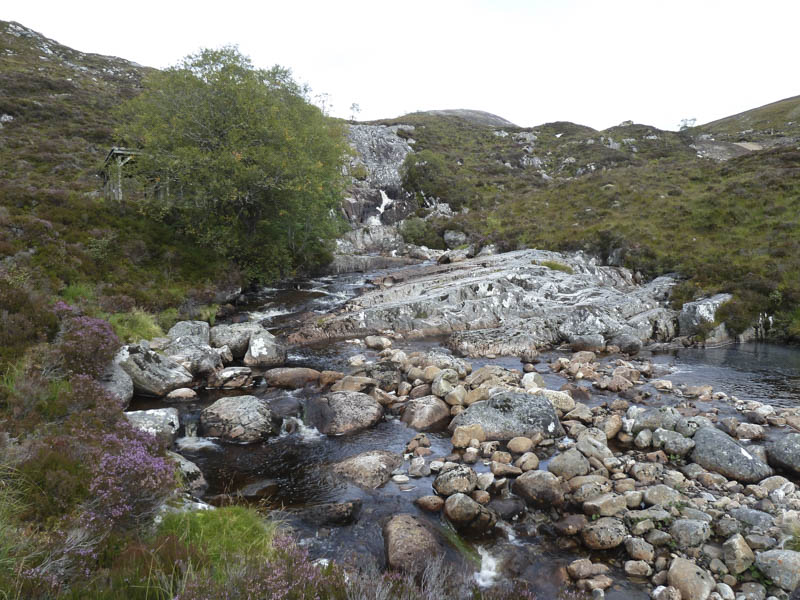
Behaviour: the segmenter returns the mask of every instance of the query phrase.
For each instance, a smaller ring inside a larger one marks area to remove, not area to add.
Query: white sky
[[[235,44],[261,68],[278,64],[291,68],[297,80],[309,84],[316,93],[327,93],[335,116],[350,117],[351,102],[361,105],[360,121],[395,116],[418,110],[452,108],[487,110],[525,127],[562,119],[602,129],[628,119],[674,130],[682,118],[694,117],[703,123],[800,93],[800,0],[406,0],[391,2],[376,0],[190,1],[176,0],[117,2],[86,0],[4,0],[0,5],[0,20],[14,20],[76,50],[119,56],[149,66],[166,67],[199,48]]]

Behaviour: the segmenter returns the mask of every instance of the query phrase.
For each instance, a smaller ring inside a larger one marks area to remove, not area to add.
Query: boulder
[[[693,438],[696,445],[690,457],[694,462],[711,471],[719,473],[730,479],[734,479],[742,483],[756,483],[772,475],[772,469],[741,446],[731,437],[720,430],[712,427],[703,427],[696,432]]]
[[[364,342],[367,347],[368,348],[376,350],[383,350],[392,346],[392,342],[389,338],[381,336],[368,336],[364,338]]]
[[[486,436],[481,425],[479,424],[474,424],[472,425],[460,426],[455,428],[451,440],[452,445],[456,448],[465,448],[469,447],[471,441],[474,439],[480,442],[486,441]]]
[[[129,345],[120,352],[116,359],[123,370],[130,376],[135,391],[143,395],[164,396],[173,390],[189,385],[193,380],[192,374],[178,363],[153,351],[146,349],[139,345]]]
[[[408,514],[399,514],[392,517],[383,528],[383,533],[387,562],[390,568],[400,570],[414,574],[421,573],[432,557],[440,555],[441,550],[434,534],[415,517]]]
[[[122,409],[127,408],[134,393],[134,387],[133,380],[123,368],[114,360],[97,381],[103,387],[110,397],[116,401]]]
[[[362,506],[362,500],[352,500],[343,502],[331,502],[313,505],[299,511],[299,514],[303,520],[309,522],[322,526],[336,526],[349,524],[353,522],[357,519]]]
[[[562,477],[565,481],[577,476],[586,475],[590,470],[589,462],[583,454],[575,448],[571,448],[565,452],[557,455],[551,460],[548,466],[548,470],[557,476]]]
[[[160,439],[165,440],[171,443],[180,426],[179,414],[176,408],[163,408],[161,409],[155,409],[126,412],[124,414],[132,424],[136,428],[151,434]]]
[[[441,496],[449,496],[457,493],[468,494],[477,488],[477,474],[468,465],[458,465],[442,472],[437,476],[433,483],[434,490]]]
[[[670,528],[670,534],[677,544],[679,548],[684,550],[690,547],[701,546],[711,535],[711,529],[708,522],[703,520],[687,519],[679,519],[674,521]]]
[[[800,552],[776,549],[757,553],[755,565],[777,586],[786,591],[793,591],[800,586]]]
[[[680,591],[680,598],[683,600],[706,600],[711,593],[715,588],[716,583],[712,575],[692,561],[687,559],[678,557],[673,560],[670,566],[667,576],[667,580],[670,586]]]
[[[402,421],[418,431],[428,431],[445,428],[450,420],[450,407],[442,400],[434,395],[430,395],[417,398],[409,401],[406,406],[403,412]]]
[[[233,324],[216,325],[210,329],[209,342],[212,347],[217,348],[228,346],[234,358],[239,359],[244,357],[248,349],[251,335],[262,331],[264,329],[257,323],[237,323]]]
[[[181,321],[176,323],[173,327],[169,329],[167,336],[172,340],[176,340],[180,338],[184,338],[191,339],[200,344],[209,344],[210,338],[210,327],[208,323],[204,321]]]
[[[175,452],[167,451],[166,454],[178,467],[181,477],[181,482],[184,489],[191,494],[197,496],[201,496],[208,489],[208,484],[201,470],[196,464]]]
[[[223,367],[223,362],[219,350],[213,348],[206,343],[201,341],[196,337],[176,337],[162,349],[162,353],[185,368],[194,375],[206,375],[214,372]]]
[[[497,522],[497,518],[493,511],[482,505],[463,493],[455,493],[447,498],[444,505],[444,514],[457,530],[472,534],[483,534],[493,528]]]
[[[598,550],[605,550],[617,547],[623,543],[628,534],[627,529],[621,520],[611,517],[602,517],[586,526],[581,532],[581,537],[584,543],[588,548]]]
[[[315,369],[299,367],[294,367],[290,368],[276,368],[267,370],[263,375],[268,386],[290,389],[299,389],[309,384],[318,382],[321,373]]]
[[[565,496],[561,481],[553,474],[547,471],[530,470],[515,479],[512,488],[514,493],[524,499],[528,504],[544,508],[557,507],[564,504]]]
[[[286,350],[284,346],[278,342],[277,338],[265,330],[251,333],[248,349],[243,359],[243,365],[253,367],[272,367],[282,365],[286,360]]]
[[[227,367],[216,372],[209,376],[208,381],[208,387],[214,388],[231,389],[236,389],[246,387],[252,384],[252,370],[248,367]]]
[[[383,408],[372,396],[359,392],[336,391],[307,401],[305,418],[307,423],[315,427],[322,433],[329,435],[348,435],[369,428],[381,420],[383,416]]]
[[[767,445],[767,453],[770,464],[777,468],[779,468],[800,477],[800,433],[788,433],[780,436]]]
[[[751,549],[741,534],[735,534],[723,543],[723,551],[724,561],[727,567],[732,574],[737,575],[744,572],[753,564],[755,557]]]
[[[342,476],[361,487],[373,489],[381,486],[389,480],[393,471],[403,464],[403,457],[397,453],[381,450],[374,450],[361,453],[336,463],[332,467],[333,472]]]
[[[474,403],[450,423],[450,430],[462,425],[481,424],[488,440],[509,440],[515,437],[533,437],[539,434],[546,438],[555,438],[565,435],[550,400],[543,393],[501,392],[493,395],[487,400]]]
[[[467,235],[461,231],[453,230],[446,230],[443,235],[444,241],[448,249],[454,249],[464,245],[467,243]]]
[[[275,432],[272,420],[272,415],[267,402],[252,395],[224,397],[218,400],[201,412],[200,421],[204,434],[209,437],[219,437],[227,441],[238,443],[252,443],[263,439]]]
[[[657,408],[648,408],[636,415],[631,431],[634,435],[646,429],[654,431],[660,428],[666,430],[674,430],[676,425],[681,417],[677,410],[671,407],[661,407]]]

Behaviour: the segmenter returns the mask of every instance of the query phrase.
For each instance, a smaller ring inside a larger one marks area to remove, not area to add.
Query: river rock
[[[231,389],[236,389],[246,387],[252,384],[252,370],[248,367],[227,367],[216,372],[209,376],[208,381],[208,387],[214,388]]]
[[[383,528],[383,533],[387,562],[390,568],[404,571],[414,574],[421,573],[432,558],[439,555],[441,550],[433,533],[414,516],[407,514],[400,514],[392,517]]]
[[[668,571],[667,580],[670,586],[675,588],[680,591],[682,600],[706,600],[715,587],[715,581],[712,575],[692,561],[687,559],[678,557],[673,560]]]
[[[165,440],[171,443],[180,426],[179,414],[176,408],[163,408],[161,409],[155,409],[136,411],[132,411],[123,413],[135,428],[147,432],[162,440]]]
[[[364,342],[367,347],[368,348],[376,350],[383,350],[392,346],[392,342],[389,338],[381,336],[367,336],[364,338]]]
[[[444,514],[457,530],[475,534],[481,534],[487,532],[495,526],[497,519],[495,513],[463,493],[455,493],[447,498],[444,505]]]
[[[209,486],[199,467],[193,462],[174,452],[167,451],[166,456],[172,460],[177,466],[180,473],[181,482],[184,490],[196,496],[201,496]]]
[[[660,428],[666,430],[674,430],[677,423],[681,416],[673,407],[661,407],[657,408],[648,408],[636,415],[631,431],[634,435],[646,429],[654,431]]]
[[[731,573],[737,575],[744,572],[753,564],[755,557],[751,549],[741,534],[735,534],[723,543],[723,554],[725,563]]]
[[[352,481],[357,485],[366,488],[378,488],[390,479],[393,471],[403,464],[403,457],[397,453],[381,450],[373,450],[356,455],[334,464],[332,468],[333,472],[341,475]]]
[[[304,521],[311,522],[315,524],[328,526],[332,525],[337,526],[349,524],[357,520],[359,514],[362,506],[362,500],[352,500],[343,502],[332,502],[317,504],[303,509],[298,512]]]
[[[605,550],[617,547],[622,544],[628,534],[626,527],[621,520],[611,517],[602,517],[596,521],[592,522],[581,531],[581,537],[584,543],[588,548],[598,550]]]
[[[467,448],[472,440],[477,440],[478,442],[482,442],[486,441],[486,436],[481,425],[479,424],[474,424],[472,425],[460,426],[455,428],[451,440],[452,445],[456,448]]]
[[[553,438],[563,436],[564,432],[552,405],[544,394],[537,393],[531,394],[519,392],[501,392],[491,396],[488,400],[474,403],[452,421],[450,425],[451,430],[462,425],[481,424],[488,440],[509,440],[515,437],[533,437],[539,434],[546,438]]]
[[[776,467],[789,472],[796,476],[800,476],[800,433],[788,433],[782,435],[771,442],[767,446],[767,452],[770,464]]]
[[[221,369],[223,365],[219,350],[213,348],[206,343],[199,341],[200,337],[176,337],[162,349],[162,353],[185,368],[194,375],[207,375]]]
[[[314,426],[322,433],[329,435],[349,435],[373,426],[383,418],[383,408],[372,396],[359,392],[336,391],[317,398],[310,398],[306,404],[306,417],[308,424]]]
[[[513,492],[525,500],[528,504],[544,508],[563,506],[565,499],[564,489],[558,477],[548,471],[530,470],[515,479],[512,486]]]
[[[450,420],[450,407],[443,401],[435,395],[430,395],[410,400],[407,404],[403,412],[402,421],[418,431],[429,431],[444,428]]]
[[[227,441],[239,443],[252,443],[265,438],[274,432],[272,420],[272,414],[266,401],[249,395],[224,397],[218,400],[201,412],[200,421],[205,435],[209,437],[219,437]]]
[[[557,455],[551,460],[548,466],[549,471],[567,481],[577,476],[586,475],[590,470],[589,462],[583,454],[575,448],[571,448],[565,452]]]
[[[434,378],[431,384],[431,390],[433,394],[441,398],[443,398],[452,391],[457,384],[459,380],[457,372],[451,369],[443,369]]]
[[[677,544],[679,548],[684,550],[690,547],[699,546],[711,537],[711,529],[708,522],[702,520],[686,519],[679,519],[674,521],[670,528],[670,534]]]
[[[680,492],[664,484],[660,484],[644,490],[643,499],[646,505],[650,506],[657,505],[665,507],[679,503],[682,497]]]
[[[167,333],[167,337],[173,340],[184,338],[194,339],[197,343],[209,344],[210,338],[210,327],[208,323],[204,321],[180,321],[171,327]]]
[[[116,359],[120,366],[131,378],[135,391],[143,395],[163,396],[175,389],[188,386],[193,380],[193,376],[189,371],[176,362],[155,352],[146,349],[139,345],[129,345],[121,350]]]
[[[110,397],[117,402],[119,406],[123,409],[127,408],[134,394],[134,386],[132,378],[127,373],[116,361],[112,361],[99,379],[98,382],[105,390]]]
[[[707,469],[743,483],[756,483],[772,475],[772,469],[741,446],[732,438],[720,430],[710,427],[705,427],[698,430],[693,438],[696,445],[691,455],[692,460]]]
[[[437,476],[433,483],[434,490],[441,496],[449,496],[457,493],[468,494],[477,488],[477,475],[473,469],[465,465],[459,465],[442,472]]]
[[[277,338],[265,330],[251,333],[248,349],[243,359],[243,365],[251,367],[272,367],[282,365],[286,360],[286,350],[284,346],[278,342]]]
[[[289,367],[285,368],[276,368],[267,370],[263,375],[268,386],[292,389],[299,389],[304,387],[309,384],[319,382],[320,372],[314,369],[299,367]]]
[[[257,323],[249,323],[243,323],[216,325],[210,329],[209,336],[209,342],[212,347],[219,348],[226,346],[229,348],[234,358],[239,359],[244,357],[248,349],[251,335],[263,331],[263,328]]]
[[[756,556],[755,564],[773,583],[782,589],[788,591],[793,591],[800,586],[800,552],[788,550],[779,550],[777,549],[764,552],[759,552]]]

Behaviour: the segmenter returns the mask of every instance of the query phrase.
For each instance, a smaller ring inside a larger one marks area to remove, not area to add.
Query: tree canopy
[[[140,150],[133,167],[145,191],[139,205],[150,215],[164,220],[236,262],[252,278],[271,279],[313,267],[329,260],[332,241],[341,226],[337,216],[344,185],[342,165],[348,151],[343,124],[327,117],[307,100],[308,90],[295,82],[287,68],[258,69],[233,46],[214,50],[207,49],[187,57],[175,67],[149,75],[142,93],[121,106],[116,134],[120,143]]]

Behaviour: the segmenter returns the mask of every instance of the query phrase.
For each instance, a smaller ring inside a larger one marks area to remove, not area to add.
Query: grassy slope
[[[7,115],[0,131],[0,285],[14,287],[13,292],[35,293],[34,304],[60,294],[72,301],[80,300],[90,312],[108,314],[129,310],[133,305],[154,311],[181,304],[191,288],[204,288],[209,296],[218,274],[229,271],[216,258],[187,240],[178,239],[168,227],[142,218],[133,207],[124,208],[103,200],[99,172],[112,142],[112,111],[121,101],[135,94],[146,69],[120,59],[76,52],[19,25],[0,20],[0,115]],[[23,326],[19,335],[9,330],[0,332],[0,362],[16,357],[26,345],[22,340],[12,348],[9,340],[31,332]],[[0,292],[0,310],[14,311],[14,303]]]
[[[762,310],[778,315],[776,335],[800,337],[800,146],[792,137],[800,132],[792,116],[800,112],[800,96],[681,133],[662,131],[643,125],[617,126],[601,132],[570,123],[552,123],[529,129],[505,129],[509,136],[496,136],[497,129],[473,124],[458,118],[416,114],[385,122],[415,124],[416,150],[427,149],[443,155],[451,170],[446,176],[454,193],[445,200],[469,206],[470,212],[455,219],[463,229],[507,247],[532,246],[554,249],[584,249],[607,257],[613,249],[621,249],[627,265],[651,276],[675,270],[690,278],[675,293],[676,304],[705,293],[728,290],[737,296],[727,315],[735,329],[742,329]],[[709,133],[720,139],[772,142],[782,137],[776,146],[722,163],[698,158],[692,145],[694,136]],[[537,158],[537,164],[523,168],[520,160]],[[531,132],[537,137],[533,142],[519,136]],[[755,131],[739,134],[737,126]]]

